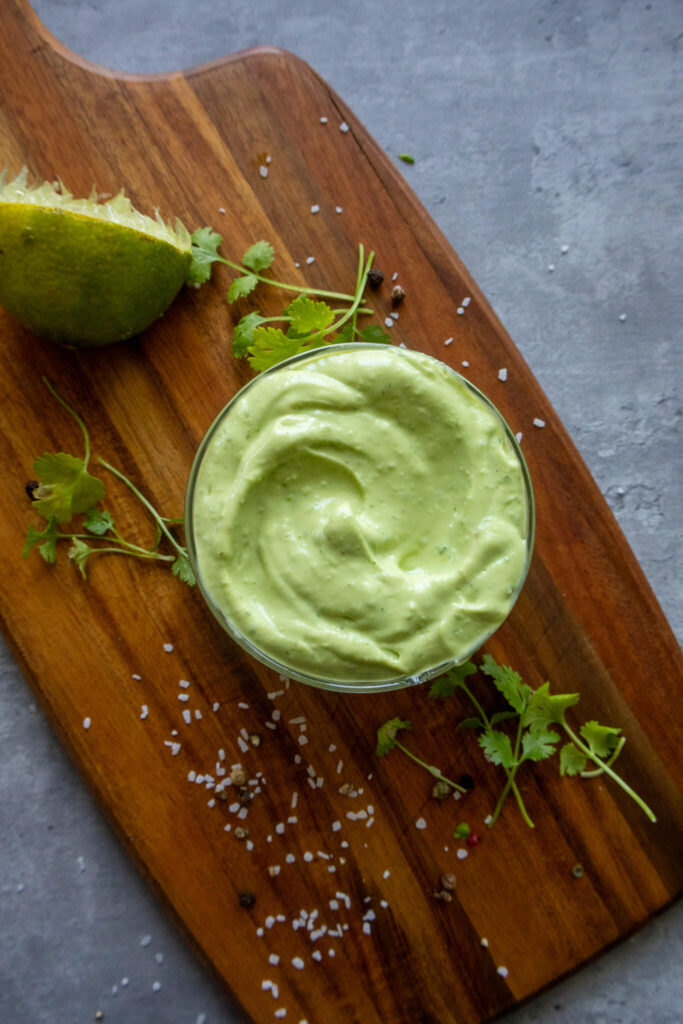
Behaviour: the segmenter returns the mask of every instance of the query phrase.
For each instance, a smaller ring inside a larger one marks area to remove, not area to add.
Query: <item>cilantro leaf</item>
[[[68,552],[68,557],[69,561],[78,568],[83,578],[86,578],[85,564],[92,550],[85,542],[77,538],[74,538]]]
[[[455,829],[453,834],[455,839],[465,839],[471,834],[471,830],[468,824],[462,821]]]
[[[101,537],[114,527],[114,522],[110,513],[106,510],[100,510],[93,508],[88,511],[84,524],[85,528],[90,532]]]
[[[245,253],[241,261],[242,265],[257,273],[270,267],[274,259],[274,250],[271,244],[264,239],[253,244]]]
[[[230,284],[227,295],[227,299],[229,303],[233,303],[239,299],[246,296],[252,292],[258,283],[258,278],[253,274],[248,274],[243,276],[236,278]]]
[[[506,734],[500,731],[492,729],[488,729],[479,736],[479,743],[483,750],[487,760],[495,764],[500,765],[505,768],[512,768],[515,763],[513,752],[510,739]]]
[[[334,315],[330,307],[324,301],[315,301],[304,295],[300,295],[285,309],[285,314],[291,318],[291,327],[297,334],[307,335],[315,331],[322,331],[334,321]]]
[[[222,240],[222,236],[207,226],[195,230],[191,237],[191,260],[186,279],[186,285],[200,285],[208,281],[211,275],[211,265],[220,258],[217,253],[217,249]]]
[[[254,330],[267,320],[257,311],[252,311],[241,318],[236,325],[233,337],[233,353],[236,358],[245,358],[248,354],[249,347],[254,344]]]
[[[392,340],[390,335],[377,324],[371,324],[358,331],[360,339],[365,342],[372,343],[391,344]]]
[[[50,564],[54,564],[56,560],[56,545],[60,534],[56,527],[54,519],[51,518],[42,531],[39,531],[30,523],[22,552],[22,557],[27,559],[33,547],[38,546],[40,553],[44,560]]]
[[[324,339],[318,339],[314,342],[312,338],[285,335],[280,329],[259,327],[254,330],[254,340],[249,349],[248,361],[255,371],[260,372],[271,367],[293,355],[319,347],[327,343]]]
[[[446,699],[453,695],[456,689],[461,686],[465,678],[475,673],[477,669],[473,663],[468,661],[463,664],[452,669],[444,675],[436,679],[431,685],[428,696],[432,699]]]
[[[560,775],[574,776],[582,772],[586,768],[587,757],[571,742],[566,744],[561,748],[560,755]]]
[[[187,556],[179,554],[171,565],[172,573],[182,581],[190,586],[194,586],[196,582],[195,574],[192,569],[191,565]]]
[[[33,469],[41,482],[39,488],[35,491],[36,499],[33,503],[34,510],[47,519],[53,518],[58,523],[64,523],[71,519],[73,515],[87,512],[100,500],[104,497],[105,489],[101,480],[90,475],[87,471],[83,460],[59,451],[55,455],[46,453],[34,461]]]
[[[561,694],[551,695],[549,691],[549,683],[547,682],[533,692],[523,716],[523,724],[533,730],[542,729],[553,723],[562,724],[566,710],[579,702],[579,694]]]
[[[522,749],[524,759],[539,761],[551,756],[555,753],[555,744],[559,741],[560,737],[557,733],[551,730],[535,731],[527,730],[522,737]]]
[[[383,724],[377,731],[377,743],[376,752],[379,757],[387,753],[395,747],[397,742],[396,737],[398,732],[405,730],[411,729],[411,722],[402,720],[398,717],[394,717]]]
[[[521,715],[525,709],[532,691],[528,685],[523,683],[520,675],[508,666],[499,666],[488,652],[483,658],[480,670],[493,679],[495,686],[516,712]]]
[[[584,724],[580,729],[580,733],[593,754],[600,758],[605,758],[609,756],[617,745],[621,729],[610,727],[600,725],[597,721],[593,720]]]
[[[484,724],[479,717],[469,717],[459,722],[456,728],[456,731],[474,729],[481,729],[485,728]]]

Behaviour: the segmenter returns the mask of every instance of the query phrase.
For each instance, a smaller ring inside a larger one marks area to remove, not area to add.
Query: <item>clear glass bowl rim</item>
[[[240,388],[219,412],[205,433],[199,445],[189,473],[185,499],[185,530],[188,555],[200,591],[211,612],[224,630],[238,645],[259,661],[283,676],[325,690],[349,693],[367,693],[393,690],[425,682],[469,660],[500,627],[512,610],[527,577],[532,558],[535,534],[535,503],[532,482],[527,464],[515,435],[494,403],[475,385],[456,370],[432,356],[438,362],[461,381],[480,400],[490,409],[499,421],[520,465],[522,473],[526,503],[526,556],[524,566],[504,619],[479,640],[463,657],[448,660],[412,675],[383,680],[367,680],[363,681],[320,679],[281,663],[251,642],[230,620],[216,603],[203,583],[198,565],[193,526],[193,501],[199,472],[204,455],[214,435],[233,406],[244,394],[266,377],[284,370],[299,362],[321,359],[340,351],[378,350],[376,343],[352,342],[334,344],[294,355],[257,375]],[[398,353],[406,351],[397,346],[380,346],[385,350]]]

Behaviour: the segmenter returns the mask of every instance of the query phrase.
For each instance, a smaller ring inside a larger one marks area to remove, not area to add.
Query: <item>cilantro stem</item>
[[[165,521],[151,504],[132,483],[126,476],[99,456],[98,460],[106,469],[128,486],[138,499],[148,510],[156,522],[163,533],[178,553],[187,559],[187,550],[181,545],[176,540],[166,525]]]
[[[408,757],[426,770],[435,778],[442,781],[461,793],[465,794],[468,790],[442,775],[435,767],[429,765],[415,755],[409,750],[397,739],[395,739],[396,746]]]
[[[624,747],[626,740],[626,736],[621,736],[614,750],[606,762],[607,765],[611,766],[616,760]],[[603,774],[603,768],[593,770],[580,772],[581,778],[593,778],[598,777]]]
[[[78,424],[83,434],[85,446],[85,450],[83,462],[84,464],[84,470],[86,470],[90,459],[90,444],[89,433],[82,419],[75,411],[59,394],[47,378],[42,376],[42,380],[52,395],[58,402],[75,420]]]
[[[506,783],[501,793],[491,819],[489,827],[492,827],[495,822],[498,818],[508,794],[514,782],[515,776],[520,763],[519,758],[519,751],[523,729],[522,718],[520,714],[518,725],[513,755],[514,765],[509,771]],[[527,821],[531,828],[535,826],[530,821],[527,815]]]
[[[345,301],[352,302],[354,298],[353,295],[291,284],[266,277],[257,272],[219,256],[218,255],[217,260],[222,263],[237,271],[243,276],[251,276],[256,277],[259,282],[287,290],[304,294],[316,295],[329,298],[339,299]]]
[[[374,252],[370,252],[366,263],[364,260],[364,248],[362,242],[359,246],[359,268],[357,289],[352,304],[342,317],[328,328],[323,333],[327,334],[337,330],[351,318],[357,316],[359,308],[361,304],[365,288],[364,282],[374,259]]]
[[[516,769],[504,769],[514,796],[518,805],[520,811],[525,821],[530,828],[535,828],[534,824],[529,816],[522,797],[515,780]],[[459,686],[467,695],[479,714],[487,729],[492,728],[490,721],[483,708],[463,680],[459,680]],[[493,819],[490,824],[493,825]]]
[[[575,746],[590,760],[597,765],[600,769],[614,780],[641,808],[649,819],[653,824],[657,820],[655,815],[648,805],[640,797],[617,773],[612,770],[609,763],[602,760],[590,750],[590,749],[574,732],[563,719],[560,723]]]
[[[115,553],[145,560],[152,560],[175,561],[175,555],[166,555],[156,552],[138,552],[126,549],[119,546],[112,546],[108,547],[96,547],[90,548],[88,558],[95,554],[110,553]],[[92,541],[93,538],[87,535]]]

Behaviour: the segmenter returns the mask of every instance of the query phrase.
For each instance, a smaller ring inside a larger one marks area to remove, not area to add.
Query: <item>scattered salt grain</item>
[[[523,433],[522,432],[518,432],[515,436],[516,440],[518,444],[521,443],[523,437]]]
[[[619,316],[619,321],[621,322],[625,322],[627,318],[627,314],[625,313],[621,313]]]
[[[289,824],[293,825],[298,823],[298,818],[295,816],[289,816],[287,819],[287,824]]]
[[[335,952],[334,948],[329,948],[328,951],[328,956],[333,957],[336,955]]]
[[[220,703],[216,702],[214,702],[212,706],[212,710],[213,712],[217,712],[218,711],[220,707]]]
[[[391,873],[390,870],[386,869],[383,873],[383,879],[385,879],[385,880],[389,878]]]
[[[82,724],[84,729],[87,730],[89,729],[91,725],[91,721],[90,717],[85,717]]]
[[[387,316],[384,321],[386,327],[391,328],[394,326],[394,322],[392,318],[388,316]]]
[[[340,206],[336,206],[335,209],[336,214],[340,214],[343,212],[343,208]]]
[[[237,738],[238,745],[242,753],[246,753],[249,749],[248,745],[241,737]]]
[[[483,937],[482,939],[481,937],[480,943],[482,947],[487,948],[489,944],[488,939]]]
[[[468,856],[468,851],[463,848],[458,849],[458,850],[456,855],[459,860],[463,860],[467,858]]]
[[[137,673],[133,673],[132,676],[133,679],[139,681],[141,680],[141,676],[138,674]]]
[[[184,721],[187,723],[185,724],[190,724],[192,719],[191,717],[191,713],[189,709],[184,709],[182,713]]]
[[[171,653],[174,649],[174,645],[170,643],[164,643],[163,646],[163,650],[167,653]]]
[[[140,719],[143,720],[147,718],[148,716],[148,706],[146,705],[142,705],[141,710]]]
[[[553,263],[549,263],[547,269],[549,273],[550,273],[554,272],[555,268],[555,266]]]
[[[190,682],[184,679],[180,679],[182,680],[179,680],[179,686],[184,689],[186,689],[190,687]]]
[[[275,966],[279,963],[280,959],[278,955],[273,953],[269,955],[268,961],[271,965]]]
[[[366,923],[363,923],[362,929],[365,934],[370,935],[372,930],[371,926],[369,922],[364,922]]]
[[[466,308],[468,307],[471,301],[471,297],[468,296],[462,299],[461,305]]]
[[[189,695],[186,693],[181,693],[177,695],[177,699],[182,702],[187,702],[189,699]]]
[[[449,337],[444,341],[444,345],[447,346],[448,346],[452,343],[454,339],[453,337]]]
[[[539,418],[534,418],[533,423],[533,425],[539,428],[543,428],[546,425],[544,420]]]
[[[263,991],[268,991],[272,989],[273,984],[270,980],[266,979],[265,978],[262,982],[261,987]]]
[[[197,1016],[196,1023],[197,1024],[206,1024],[206,1015],[205,1013],[201,1013]]]
[[[349,128],[348,124],[344,121],[342,122],[341,122],[339,126],[339,130],[343,133],[348,133],[350,129]]]
[[[342,826],[341,822],[337,820],[332,823],[331,827],[333,832],[337,832],[341,830]]]
[[[223,748],[218,749],[218,756],[220,761],[224,761],[226,756],[225,752]]]
[[[294,854],[290,853],[288,853],[285,858],[286,862],[290,864],[295,862],[296,858]]]
[[[462,316],[464,313],[464,308],[461,306],[459,306],[456,311],[457,313],[457,315]]]
[[[319,950],[315,950],[311,955],[312,959],[316,961],[316,962],[320,962],[322,959],[322,954]]]
[[[158,951],[155,955],[155,960],[158,964],[162,964],[164,961],[164,957],[163,953],[159,952]]]
[[[310,208],[311,215],[312,214],[317,214],[320,210],[320,206],[317,204],[313,204]]]
[[[280,835],[284,834],[285,830],[285,826],[284,823],[278,823],[275,827],[275,832]]]
[[[507,381],[508,375],[507,368],[501,368],[498,372],[498,377],[499,381],[503,382]]]
[[[504,966],[499,966],[497,969],[497,974],[503,978],[507,978],[509,973],[508,968]]]
[[[392,281],[392,282],[397,280],[398,276],[398,272],[394,272],[391,279]]]
[[[380,906],[384,909],[388,908],[389,905],[387,901],[383,899],[383,900],[380,901]]]
[[[275,917],[271,915],[266,917],[264,924],[266,928],[271,929],[275,922]]]
[[[293,966],[298,970],[303,970],[305,965],[303,960],[300,956],[295,956],[291,961]]]
[[[321,116],[320,119],[320,123],[323,124],[327,124],[328,122],[328,118],[325,116]]]
[[[400,313],[396,311],[392,311],[389,315],[394,321],[398,321]]]
[[[239,702],[237,706],[241,709],[245,710],[249,709],[249,704],[245,702]]]
[[[306,263],[309,265],[313,264],[315,261],[315,257],[309,255],[306,259]]]
[[[425,819],[421,817],[417,819],[415,823],[415,827],[420,830],[422,830],[426,828],[426,823]]]
[[[298,738],[298,743],[302,746],[308,743],[308,740],[305,734],[300,734]]]
[[[565,255],[569,252],[569,248],[570,248],[568,244],[563,244],[560,249],[561,255]]]
[[[153,937],[149,934],[143,936],[139,943],[142,948],[146,947],[150,945]]]
[[[259,173],[262,178],[267,178],[269,173],[268,168],[267,166],[262,164],[259,168]]]
[[[366,828],[370,828],[374,823],[375,819],[373,816],[370,816],[367,821],[366,824]]]
[[[162,986],[160,981],[155,981],[152,985],[152,991],[155,992],[161,991],[160,990]]]
[[[275,723],[271,721],[272,722],[267,722],[265,723],[265,727],[270,729],[271,730],[276,730],[277,727]]]

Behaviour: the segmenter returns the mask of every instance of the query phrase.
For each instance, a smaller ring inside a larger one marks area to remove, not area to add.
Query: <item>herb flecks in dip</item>
[[[472,652],[508,614],[523,576],[527,553],[527,507],[522,467],[499,418],[455,373],[433,358],[399,348],[356,346],[317,353],[256,379],[229,407],[208,440],[198,472],[191,511],[197,565],[204,590],[236,630],[267,655],[296,672],[334,681],[378,681],[410,676]]]

